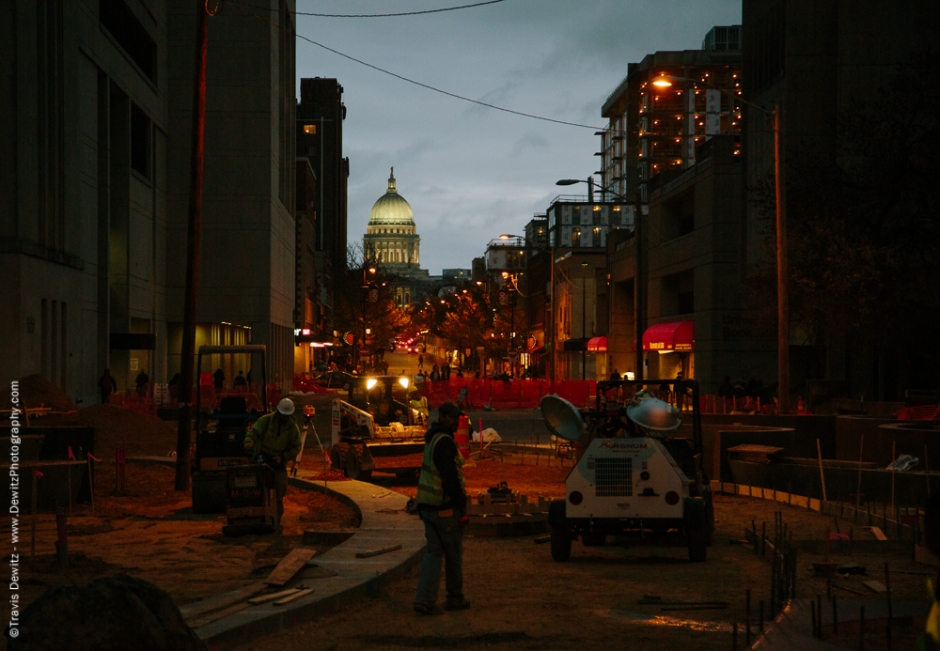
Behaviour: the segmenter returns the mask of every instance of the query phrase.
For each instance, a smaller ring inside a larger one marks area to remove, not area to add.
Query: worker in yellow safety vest
[[[425,435],[425,447],[416,500],[418,514],[424,522],[427,545],[422,559],[414,609],[417,613],[425,615],[440,615],[443,611],[437,603],[440,584],[442,560],[445,568],[445,584],[447,596],[443,609],[458,610],[469,608],[470,604],[463,592],[462,542],[466,508],[465,480],[462,471],[463,461],[454,438],[462,411],[454,402],[445,402],[438,410],[438,421],[432,425]]]
[[[292,400],[285,398],[279,401],[276,411],[259,418],[245,436],[244,449],[252,459],[259,459],[273,468],[277,501],[277,509],[279,521],[284,512],[283,499],[286,493],[288,483],[286,465],[287,461],[295,459],[301,449],[301,440],[299,428],[293,416],[295,408]]]

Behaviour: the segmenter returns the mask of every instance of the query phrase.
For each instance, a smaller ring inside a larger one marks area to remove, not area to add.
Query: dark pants
[[[440,585],[442,561],[445,567],[445,582],[448,601],[458,602],[463,600],[462,546],[463,533],[457,514],[452,510],[448,510],[451,515],[443,517],[436,511],[420,510],[419,514],[424,523],[427,543],[421,563],[417,590],[416,603],[436,604]]]

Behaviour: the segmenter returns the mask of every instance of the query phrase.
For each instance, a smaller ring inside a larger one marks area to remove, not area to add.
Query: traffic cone
[[[455,440],[459,451],[465,462],[465,465],[475,465],[470,458],[470,428],[469,417],[465,414],[461,414],[458,421],[458,428],[455,436]]]

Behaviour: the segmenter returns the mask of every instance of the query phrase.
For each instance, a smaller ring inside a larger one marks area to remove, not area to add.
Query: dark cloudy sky
[[[348,236],[351,243],[361,243],[373,203],[385,193],[390,166],[394,166],[399,192],[412,206],[421,243],[421,266],[436,275],[444,268],[469,268],[473,258],[483,255],[488,242],[505,232],[520,233],[534,213],[544,212],[555,195],[586,192],[586,184],[565,188],[554,185],[561,178],[586,178],[599,167],[597,128],[606,126],[599,112],[604,101],[626,75],[627,65],[657,50],[698,49],[711,26],[740,24],[742,0],[507,0],[486,6],[418,16],[366,18],[297,17],[297,77],[335,77],[343,87],[347,116],[344,126],[344,150],[350,159]],[[416,11],[471,4],[478,0],[297,0],[297,11],[334,14],[368,14]],[[445,91],[513,110],[591,127],[568,126],[514,115],[455,99],[384,74],[305,41],[304,37],[372,65]]]

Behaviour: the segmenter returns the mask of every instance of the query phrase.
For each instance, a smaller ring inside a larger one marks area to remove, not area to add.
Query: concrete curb
[[[358,600],[378,595],[382,587],[402,577],[419,562],[425,547],[424,527],[420,520],[404,511],[408,497],[369,483],[355,481],[315,482],[307,478],[314,474],[300,471],[300,477],[289,477],[289,483],[298,488],[320,491],[358,509],[361,516],[361,525],[349,539],[310,561],[309,566],[318,566],[334,572],[337,576],[307,580],[296,578],[286,584],[285,589],[301,583],[314,588],[312,594],[280,607],[269,604],[257,605],[222,618],[194,630],[212,651],[222,651],[253,639],[274,633],[338,610]],[[369,558],[357,558],[355,553],[375,550],[400,544],[402,549]],[[215,599],[221,601],[235,592],[223,594],[180,607],[182,615]],[[172,458],[128,458],[131,462],[176,464]]]

